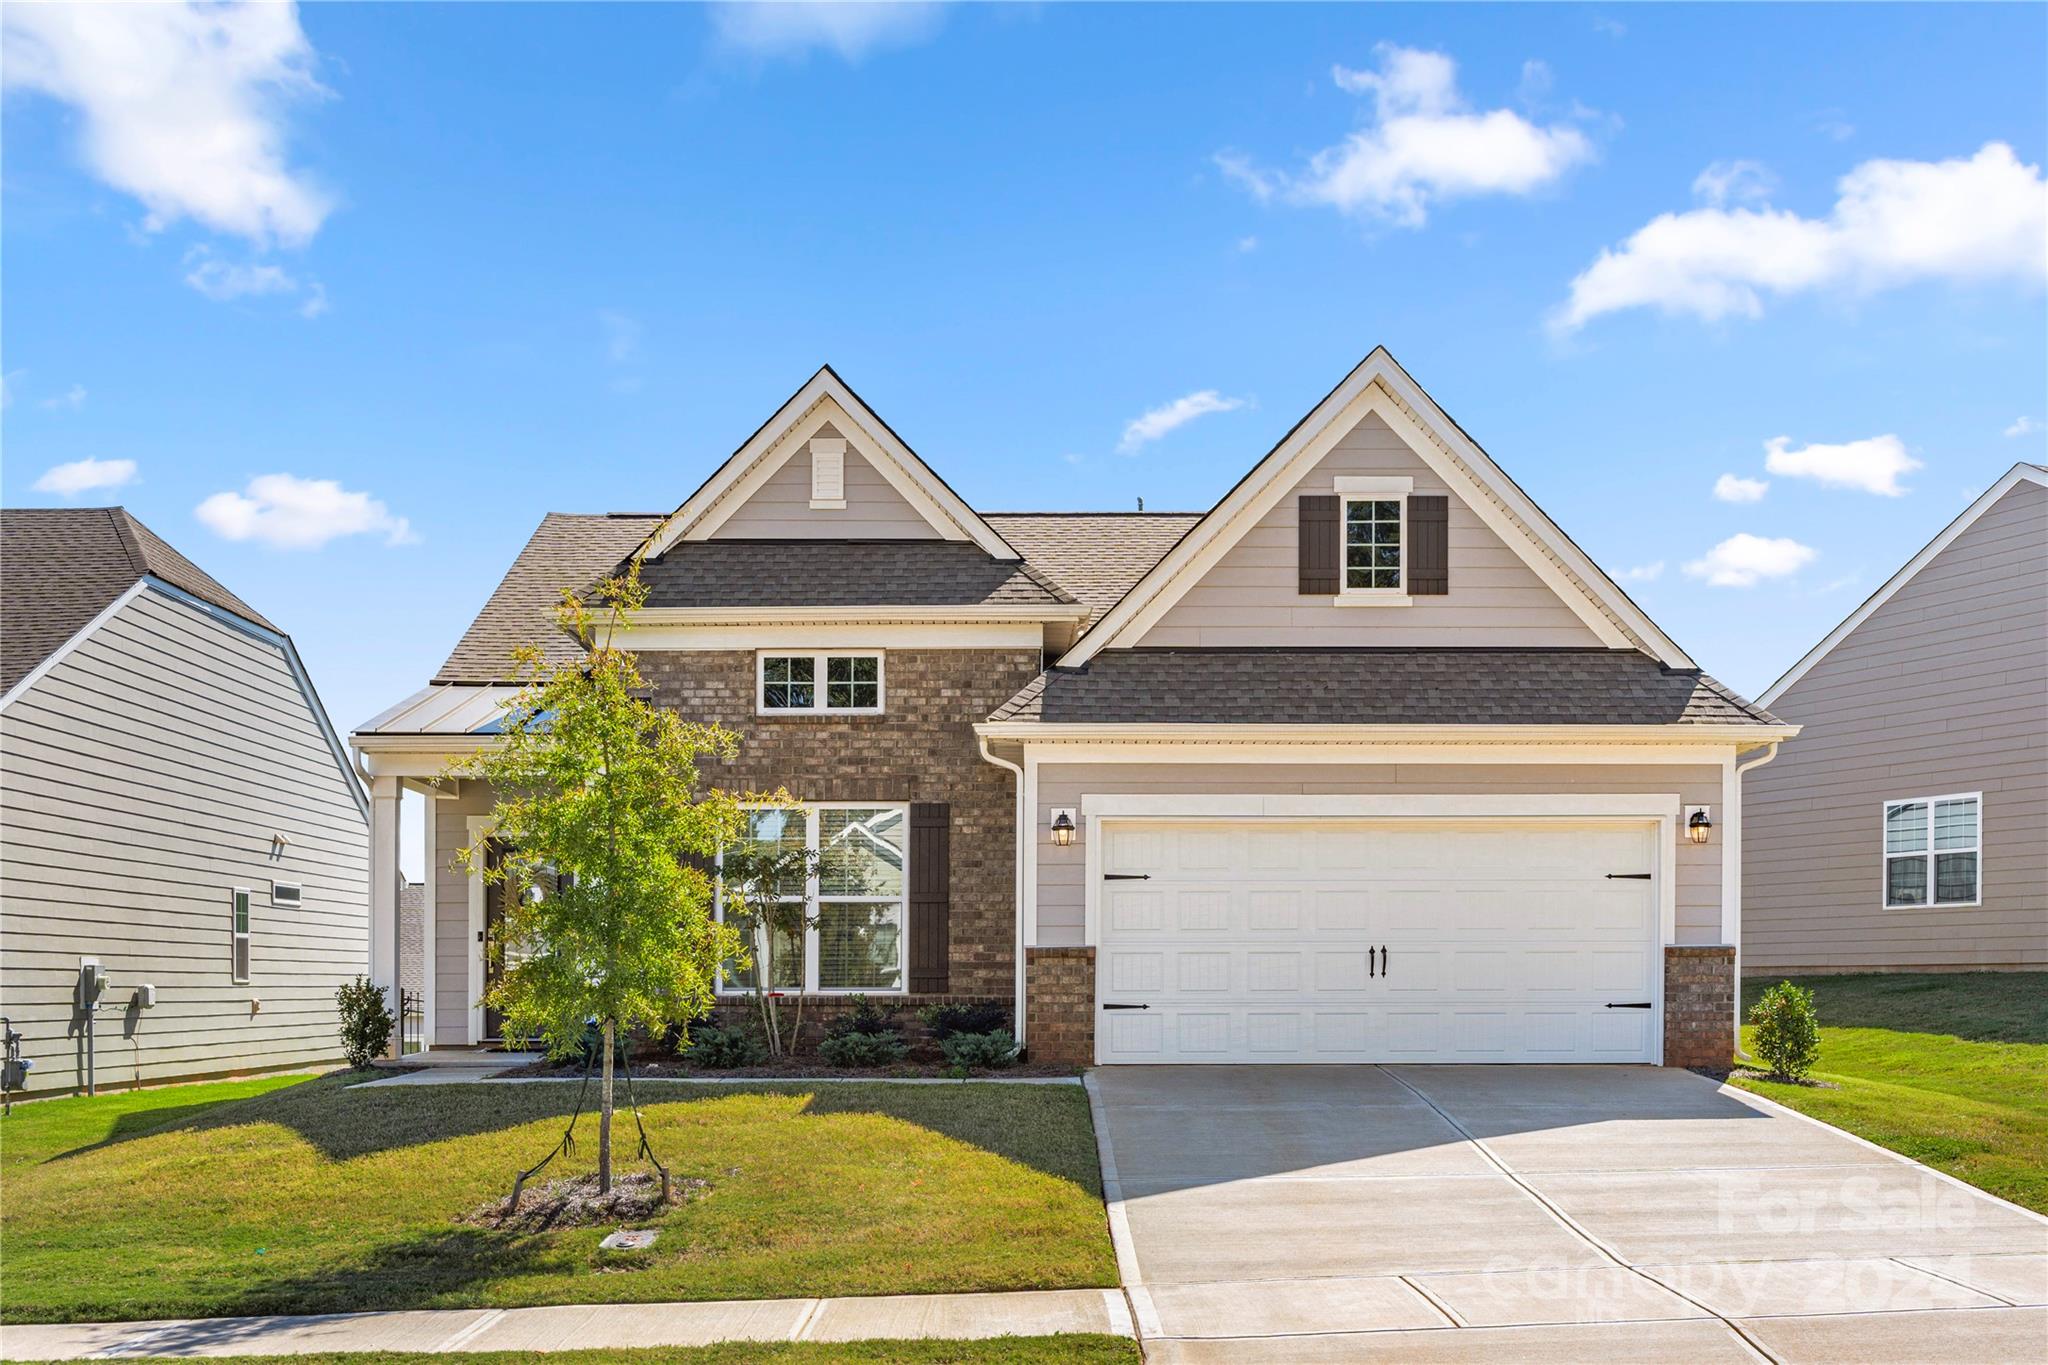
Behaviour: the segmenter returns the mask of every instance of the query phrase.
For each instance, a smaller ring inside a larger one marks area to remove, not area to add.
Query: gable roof
[[[1673,667],[1693,667],[1692,661],[1405,372],[1384,347],[1377,347],[1309,412],[1151,569],[1061,659],[1063,665],[1082,665],[1106,647],[1130,647],[1291,485],[1368,412],[1377,412],[1456,493],[1603,642],[1615,649],[1637,649]]]
[[[1199,512],[1084,512],[1080,513],[994,512],[983,515],[1031,564],[1089,609],[1091,619],[1099,619],[1204,515]]]
[[[503,681],[511,676],[513,650],[528,644],[539,644],[551,663],[573,657],[573,641],[554,627],[552,613],[564,590],[582,591],[615,570],[664,519],[656,514],[579,514],[547,513],[434,678],[434,683]]]
[[[120,506],[96,508],[21,508],[0,510],[0,650],[0,694],[7,691],[81,631],[143,577],[152,577],[275,633],[276,627],[125,510]]]
[[[646,553],[651,560],[679,541],[705,539],[819,428],[829,423],[947,540],[969,540],[997,559],[1015,560],[1021,557],[826,364],[813,375],[647,538]]]
[[[2048,467],[2023,461],[2015,465],[1979,497],[1766,690],[1760,699],[1766,707],[1773,704],[1852,632],[1894,596],[1923,569],[2021,481],[2048,487]]]

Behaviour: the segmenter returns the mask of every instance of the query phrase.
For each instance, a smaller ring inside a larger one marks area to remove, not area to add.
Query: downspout
[[[1746,814],[1741,811],[1743,774],[1772,762],[1778,754],[1780,741],[1771,741],[1760,755],[1746,763],[1738,762],[1733,771],[1733,791],[1730,796],[1737,804],[1738,815],[1735,824],[1736,847],[1734,861],[1738,880],[1735,904],[1737,909],[1734,938],[1733,1033],[1736,1053],[1745,1056],[1739,1039],[1742,1020],[1741,990],[1742,972],[1741,879],[1743,875],[1742,838]]]
[[[980,754],[985,761],[1008,770],[1013,774],[1016,795],[1014,828],[1016,844],[1013,873],[1015,983],[1013,1013],[1013,1035],[1020,1049],[1026,1044],[1026,976],[1024,919],[1023,874],[1027,837],[1031,832],[1025,808],[1025,777],[1021,765],[995,755],[991,751],[987,737],[981,736],[978,740]]]

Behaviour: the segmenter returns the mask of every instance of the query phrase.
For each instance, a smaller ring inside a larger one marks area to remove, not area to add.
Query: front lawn
[[[1820,1060],[1811,1078],[1833,1088],[1787,1085],[1738,1076],[1732,1083],[1840,1127],[2035,1211],[2048,1212],[2048,973],[1961,973],[1953,974],[1880,974],[1795,978],[1795,983],[1813,990],[1822,1027]],[[1754,978],[1744,981],[1744,1016],[1758,994],[1778,978]]]
[[[1037,1337],[1004,1337],[971,1341],[885,1340],[844,1343],[775,1343],[739,1342],[692,1348],[650,1348],[548,1352],[549,1365],[933,1365],[1140,1365],[1142,1357],[1137,1341],[1121,1337],[1069,1334]],[[253,1365],[290,1359],[296,1365],[449,1365],[450,1355],[383,1352],[239,1357]],[[453,1358],[457,1365],[524,1365],[533,1358],[530,1352],[465,1352]],[[171,1365],[168,1358],[154,1361],[152,1365]]]
[[[7,1269],[2,1321],[31,1322],[582,1302],[692,1300],[1108,1286],[1116,1284],[1086,1095],[1079,1087],[976,1084],[714,1087],[656,1082],[639,1087],[651,1141],[678,1177],[710,1181],[708,1192],[653,1219],[663,1234],[653,1250],[618,1259],[597,1249],[603,1226],[513,1234],[460,1223],[457,1218],[507,1194],[513,1173],[550,1149],[576,1100],[574,1084],[472,1085],[354,1089],[339,1074],[292,1084],[228,1083],[22,1105],[0,1127],[0,1251]],[[594,1169],[597,1125],[587,1113],[573,1155],[557,1159],[540,1180]],[[622,1109],[615,1134],[622,1170],[638,1169],[631,1115]]]

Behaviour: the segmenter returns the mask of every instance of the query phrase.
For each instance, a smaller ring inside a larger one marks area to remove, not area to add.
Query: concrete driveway
[[[2048,1222],[1908,1161],[1685,1071],[1634,1067],[1357,1067],[1100,1068],[1090,1075],[1121,1267],[1150,1361],[1588,1361],[2036,1361],[2048,1355]]]

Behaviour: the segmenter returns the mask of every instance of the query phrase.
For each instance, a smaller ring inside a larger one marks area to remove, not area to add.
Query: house
[[[401,787],[431,792],[432,1037],[445,1046],[488,1040],[494,1026],[481,1008],[490,895],[448,855],[486,835],[491,796],[473,781],[433,786],[447,759],[491,742],[515,644],[536,639],[562,657],[547,605],[640,554],[650,595],[631,638],[658,702],[739,732],[740,756],[713,776],[732,789],[785,786],[810,804],[799,819],[755,832],[838,851],[858,875],[818,883],[820,924],[774,984],[815,994],[1006,1000],[1034,1057],[1079,1062],[1594,1061],[1726,1064],[1732,1046],[1742,770],[1796,731],[1704,674],[1382,350],[1373,351],[1204,514],[998,513],[973,509],[828,367],[815,374],[669,515],[547,516],[436,677],[352,736],[373,779],[373,863],[392,866]]]
[[[1773,685],[1763,703],[1805,729],[1800,741],[1748,780],[1756,828],[1743,849],[1748,896],[1742,944],[1745,973],[2048,969],[2048,468],[2025,463],[2014,466]]]
[[[338,1058],[336,988],[361,971],[367,944],[368,807],[364,790],[288,636],[120,507],[0,511],[0,775],[0,865],[0,1011],[23,1036],[32,1093],[299,1066]],[[103,984],[89,1005],[80,987],[94,965]]]

